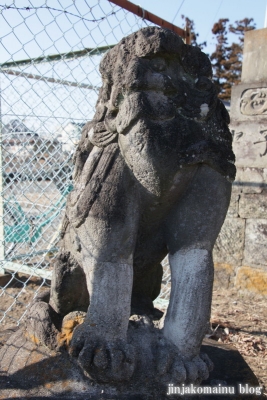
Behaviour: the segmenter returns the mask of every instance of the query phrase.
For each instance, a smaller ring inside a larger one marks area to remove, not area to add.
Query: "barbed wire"
[[[30,7],[29,6],[23,7],[19,7],[12,5],[0,5],[0,10],[1,12],[6,11],[11,9],[15,10],[26,11],[45,9],[58,12],[67,14],[75,17],[88,22],[98,22],[103,20],[112,15],[114,15],[120,11],[121,10],[113,11],[100,18],[91,20],[76,14],[75,14],[63,9],[59,9],[52,7],[48,6]]]

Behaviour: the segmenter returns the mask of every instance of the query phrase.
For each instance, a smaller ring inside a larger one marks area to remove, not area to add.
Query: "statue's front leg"
[[[90,377],[99,381],[118,381],[127,380],[132,376],[134,369],[134,354],[133,349],[127,342],[127,331],[130,313],[131,292],[132,282],[132,265],[129,263],[104,261],[90,260],[88,258],[86,268],[87,279],[90,295],[90,306],[84,322],[75,329],[71,343],[70,352],[74,357],[77,357],[79,364]]]
[[[102,184],[100,195],[94,203],[84,223],[77,230],[81,247],[82,266],[85,273],[90,300],[90,304],[87,314],[83,323],[75,328],[70,347],[70,353],[75,357],[80,365],[90,377],[99,381],[118,381],[127,380],[132,376],[134,369],[134,350],[127,342],[127,330],[129,321],[133,275],[133,258],[139,219],[139,206],[137,190],[128,168],[119,154],[108,176]]]
[[[210,367],[210,363],[206,355],[200,355],[200,347],[209,324],[213,281],[213,270],[212,249],[225,217],[229,203],[231,190],[231,184],[217,172],[208,167],[203,165],[198,170],[187,192],[169,217],[167,225],[168,229],[167,240],[170,253],[169,257],[172,282],[170,302],[167,312],[164,327],[164,336],[176,345],[184,363],[188,381],[197,381],[207,378]]]
[[[181,250],[169,256],[169,260],[171,269],[172,285],[170,303],[165,321],[164,332],[164,336],[177,346],[185,366],[187,375],[187,380],[192,382],[199,380],[208,379],[209,371],[211,364],[207,358],[200,353],[200,347],[205,334],[207,330],[210,317],[210,309],[212,292],[213,274],[213,264],[211,252],[204,249],[194,248]]]

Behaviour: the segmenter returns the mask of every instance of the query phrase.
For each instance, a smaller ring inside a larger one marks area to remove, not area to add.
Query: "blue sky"
[[[265,14],[267,2],[266,0],[181,0],[130,0],[134,3],[172,23],[174,16],[180,7],[180,10],[174,22],[175,25],[182,27],[184,23],[180,15],[183,14],[191,19],[195,21],[196,30],[199,34],[199,41],[207,41],[208,46],[205,51],[210,53],[214,50],[215,42],[211,30],[214,23],[220,18],[228,18],[232,22],[242,19],[246,17],[253,18],[257,26],[257,30],[264,27]]]
[[[114,44],[127,34],[127,27],[121,31],[115,20],[121,13],[109,17],[110,25],[109,27],[104,20],[100,25],[101,30],[95,29],[92,23],[85,21],[79,21],[79,18],[63,15],[59,13],[42,9],[38,11],[16,11],[11,9],[2,11],[1,26],[1,37],[5,36],[2,42],[2,47],[0,55],[0,62],[7,61],[11,56],[7,53],[12,53],[12,59],[20,59],[34,57],[44,54],[53,54],[97,45]],[[183,28],[184,22],[181,17],[182,13],[194,21],[200,42],[207,41],[205,52],[211,54],[214,50],[216,42],[211,31],[213,24],[220,18],[229,18],[231,23],[246,17],[253,18],[258,29],[263,28],[264,24],[267,0],[155,0],[131,0],[135,3],[172,23],[175,16],[174,24]],[[46,5],[60,9],[64,9],[91,19],[92,15],[88,10],[92,7],[93,14],[97,18],[106,15],[114,9],[119,9],[106,0],[4,0],[0,0],[0,5],[14,5],[18,7]],[[127,18],[132,22],[133,30],[138,29],[129,13]],[[53,19],[57,23],[52,23]],[[52,41],[56,42],[55,46]]]

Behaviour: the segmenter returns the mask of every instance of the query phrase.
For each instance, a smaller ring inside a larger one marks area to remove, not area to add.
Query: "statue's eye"
[[[151,60],[151,64],[153,69],[158,72],[164,71],[166,68],[167,67],[166,62],[164,59],[160,58],[155,58]]]

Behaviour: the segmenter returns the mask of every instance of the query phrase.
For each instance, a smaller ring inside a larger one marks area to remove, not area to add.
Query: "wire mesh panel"
[[[72,188],[72,157],[82,129],[85,123],[93,117],[95,105],[101,83],[98,67],[103,54],[123,37],[147,25],[144,20],[105,0],[46,0],[17,0],[8,2],[0,7],[1,17],[1,104],[1,157],[0,244],[1,274],[1,294],[0,321],[2,328],[20,322],[32,298],[49,286],[51,275],[51,262],[56,254],[66,197]]]

